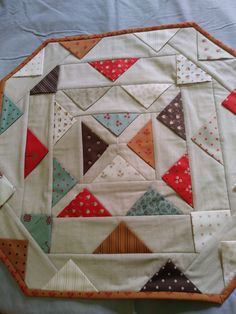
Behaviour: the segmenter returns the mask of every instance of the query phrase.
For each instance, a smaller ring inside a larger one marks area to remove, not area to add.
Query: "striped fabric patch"
[[[94,254],[116,254],[137,253],[152,253],[148,247],[130,230],[124,222],[121,222],[113,231],[97,248],[94,252]]]
[[[57,90],[57,86],[59,74],[59,66],[56,66],[53,70],[46,75],[32,90],[31,88],[30,95],[31,95],[47,93],[55,93]]]

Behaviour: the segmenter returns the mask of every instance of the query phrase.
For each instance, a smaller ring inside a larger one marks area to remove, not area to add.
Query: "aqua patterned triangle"
[[[165,198],[151,187],[149,187],[147,191],[141,198],[136,201],[136,202],[127,213],[127,216],[136,216],[155,215],[176,215],[183,214],[183,212]]]
[[[60,164],[54,157],[53,162],[53,182],[52,201],[52,206],[53,206],[62,198],[76,185],[77,181],[77,180],[70,175]]]
[[[103,113],[101,114],[97,114],[93,115],[96,120],[100,122],[103,126],[110,130],[114,135],[119,136],[133,121],[137,118],[138,114],[136,113]]]
[[[43,214],[24,214],[21,218],[22,223],[34,239],[45,253],[49,253],[50,249],[51,237],[52,221],[51,216],[50,216]]]
[[[17,106],[5,95],[3,97],[2,105],[3,103],[2,109],[2,113],[0,113],[0,134],[6,131],[19,117],[23,114]]]

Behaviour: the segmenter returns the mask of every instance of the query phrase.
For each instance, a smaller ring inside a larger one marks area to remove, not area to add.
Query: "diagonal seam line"
[[[204,71],[213,78],[222,86],[230,92],[231,92],[231,89],[230,89],[223,83],[219,77],[214,74],[212,76],[212,72],[210,71],[209,71],[208,67],[203,65],[204,64],[199,65],[198,61],[186,55],[183,51],[179,50],[179,48],[176,48],[174,44],[173,43],[169,43],[169,45],[177,51],[184,56],[193,63],[197,66]]]

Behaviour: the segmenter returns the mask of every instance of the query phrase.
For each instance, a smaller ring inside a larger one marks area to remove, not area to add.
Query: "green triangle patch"
[[[3,97],[2,107],[2,111],[0,114],[0,134],[1,134],[7,130],[23,113],[20,110],[5,94]]]
[[[70,175],[60,164],[54,157],[53,162],[53,183],[52,202],[52,206],[53,206],[62,198],[76,185],[77,181],[77,180]]]
[[[183,214],[183,212],[165,198],[151,187],[149,187],[147,191],[141,198],[136,201],[136,202],[127,213],[126,215],[129,216],[135,216],[156,215],[178,215]]]
[[[21,218],[22,223],[34,239],[45,253],[49,253],[50,249],[51,236],[52,222],[51,216],[50,216],[43,214],[24,214]]]

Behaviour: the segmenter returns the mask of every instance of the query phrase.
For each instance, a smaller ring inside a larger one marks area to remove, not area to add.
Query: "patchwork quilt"
[[[0,135],[0,257],[25,294],[33,296],[88,298],[150,298],[203,300],[222,303],[236,286],[236,165],[236,95],[235,86],[236,52],[213,38],[193,22],[142,29],[128,30],[96,35],[47,40],[28,58],[1,81]]]

